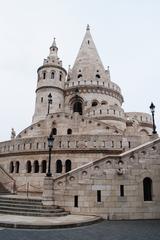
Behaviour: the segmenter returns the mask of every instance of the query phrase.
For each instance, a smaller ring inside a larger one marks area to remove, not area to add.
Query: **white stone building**
[[[46,173],[48,165],[48,146],[47,139],[50,134],[54,135],[54,144],[52,152],[51,169],[54,180],[54,193],[55,203],[74,213],[98,215],[108,219],[125,219],[156,218],[160,218],[160,190],[159,186],[160,182],[160,141],[157,135],[152,133],[152,120],[151,115],[141,112],[124,112],[122,105],[124,100],[120,87],[111,80],[109,68],[105,69],[98,54],[90,32],[89,25],[87,27],[85,35],[77,57],[73,66],[66,71],[62,66],[62,62],[58,57],[58,48],[54,39],[49,55],[38,69],[35,109],[31,125],[26,128],[15,137],[13,131],[11,140],[0,143],[0,184],[7,189],[25,195],[28,191],[30,195],[41,196],[43,192],[43,183]],[[52,101],[48,105],[48,96],[50,96]]]

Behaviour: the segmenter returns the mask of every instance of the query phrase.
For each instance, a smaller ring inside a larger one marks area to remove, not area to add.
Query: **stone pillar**
[[[44,179],[43,191],[42,200],[42,204],[47,206],[51,206],[54,205],[54,182],[53,177],[47,177],[47,175]]]

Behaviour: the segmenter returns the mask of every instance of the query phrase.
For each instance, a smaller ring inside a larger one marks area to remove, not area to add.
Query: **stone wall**
[[[160,218],[160,191],[159,187],[160,181],[160,139],[158,139],[129,151],[118,156],[109,156],[85,165],[70,172],[56,179],[54,184],[55,194],[55,203],[74,213],[99,215],[107,219],[149,219]],[[148,178],[152,181],[151,197],[152,199],[144,201],[143,179]]]

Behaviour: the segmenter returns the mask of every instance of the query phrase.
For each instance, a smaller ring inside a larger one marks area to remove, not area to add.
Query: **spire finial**
[[[86,29],[88,32],[90,29],[90,27],[88,23]]]
[[[57,47],[56,42],[56,38],[54,36],[53,40],[52,47]]]

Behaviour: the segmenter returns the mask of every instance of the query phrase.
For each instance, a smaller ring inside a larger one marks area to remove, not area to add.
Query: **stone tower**
[[[50,48],[50,53],[46,60],[45,58],[43,64],[43,65],[38,68],[37,72],[38,76],[36,94],[35,113],[34,111],[33,119],[32,123],[35,123],[46,118],[48,106],[48,95],[51,94],[52,96],[52,104],[50,108],[50,113],[61,112],[63,111],[64,105],[64,84],[66,76],[66,71],[62,66],[62,61],[59,59],[58,54],[58,48],[56,44],[55,37],[53,43]]]
[[[111,81],[109,67],[105,70],[98,53],[90,32],[90,28],[88,24],[87,27],[86,32],[82,43],[76,59],[72,69],[69,69],[68,77],[65,86],[65,108],[66,112],[72,113],[79,110],[79,113],[87,117],[95,118],[109,124],[114,125],[123,130],[126,128],[124,111],[122,108],[123,98],[120,87],[118,85]]]

